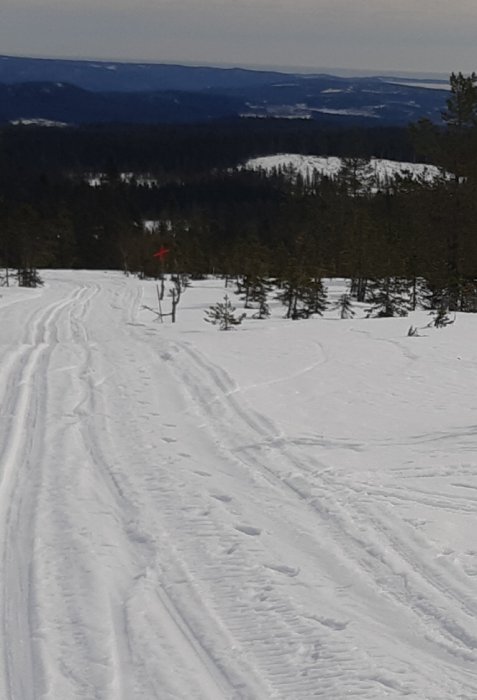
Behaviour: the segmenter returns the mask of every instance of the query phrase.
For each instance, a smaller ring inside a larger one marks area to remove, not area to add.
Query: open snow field
[[[246,168],[270,173],[285,168],[294,174],[298,174],[306,179],[310,179],[315,175],[326,176],[333,179],[337,177],[343,166],[344,159],[334,156],[321,156],[294,154],[275,154],[277,155],[266,156],[250,159],[246,164]],[[375,184],[382,186],[397,176],[404,177],[409,177],[414,180],[432,181],[443,175],[438,167],[427,164],[403,162],[377,158],[370,158],[365,179],[374,179]]]
[[[155,284],[116,273],[51,271],[42,290],[2,289],[0,301],[0,628],[0,699],[7,700],[339,700],[346,698],[477,699],[477,316],[461,314],[450,328],[422,330],[422,337],[406,337],[409,324],[424,326],[428,319],[423,313],[406,319],[340,321],[332,311],[322,320],[284,321],[277,307],[271,320],[250,320],[227,334],[203,322],[203,309],[224,295],[220,281],[195,282],[180,301],[177,325],[159,324],[143,306],[155,304]]]

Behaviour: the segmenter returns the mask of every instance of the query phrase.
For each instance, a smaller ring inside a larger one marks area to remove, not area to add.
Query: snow
[[[120,181],[127,184],[131,184],[134,180],[138,186],[150,187],[151,188],[158,184],[157,180],[148,175],[142,174],[137,174],[133,172],[121,172],[118,176]],[[108,175],[105,173],[87,173],[84,180],[92,187],[101,187],[108,179]]]
[[[248,160],[245,164],[245,168],[270,172],[276,171],[284,168],[289,170],[294,174],[300,174],[305,178],[311,178],[315,173],[324,176],[335,178],[338,174],[343,165],[343,159],[335,156],[321,156],[284,153],[259,157]],[[378,158],[371,158],[369,162],[369,171],[366,176],[377,181],[378,185],[382,185],[396,176],[408,176],[414,179],[421,178],[429,182],[444,175],[438,167],[428,164],[404,162]],[[157,185],[157,180],[149,175],[130,172],[123,172],[118,175],[120,180],[125,183],[130,183],[134,180],[139,186],[152,187]],[[92,187],[100,187],[108,179],[105,173],[87,173],[84,180]]]
[[[144,229],[147,233],[155,233],[160,230],[161,220],[143,220],[142,225]],[[168,230],[171,230],[172,224],[171,222],[168,222]]]
[[[251,159],[247,162],[245,167],[256,170],[262,170],[269,172],[285,168],[306,178],[310,178],[314,173],[333,178],[337,176],[343,164],[343,160],[335,156],[321,156],[294,154],[275,154],[277,155],[265,156]],[[414,179],[421,178],[430,181],[442,176],[442,172],[438,167],[427,164],[405,162],[376,158],[370,158],[370,173],[376,177],[377,182],[382,184],[396,176],[409,176]]]
[[[352,116],[365,116],[371,118],[378,118],[378,116],[371,110],[375,109],[379,109],[383,108],[383,105],[374,106],[362,109],[351,109],[353,108],[346,109],[319,107],[311,107],[311,111],[317,112],[325,114],[339,115]]]
[[[203,310],[224,295],[223,283],[210,278],[183,292],[176,325],[157,323],[146,307],[156,305],[156,284],[113,272],[45,271],[45,288],[0,290],[0,532],[2,571],[0,579],[0,698],[13,700],[270,700],[410,698],[414,700],[476,699],[477,695],[477,556],[475,520],[477,492],[476,407],[477,317],[459,314],[455,324],[439,330],[425,327],[429,317],[419,312],[408,318],[339,320],[332,311],[321,319],[286,321],[275,304],[271,320],[247,320],[234,331],[221,332],[203,321]],[[406,337],[409,324],[421,327],[420,337]],[[329,285],[332,298],[343,290],[336,280]]]
[[[436,82],[428,81],[418,81],[414,80],[410,81],[399,80],[387,80],[390,84],[402,86],[407,87],[413,87],[423,89],[437,90],[450,91],[450,85],[449,80],[444,81],[434,81]]]
[[[57,127],[66,127],[69,125],[67,123],[58,121],[54,121],[46,119],[38,118],[30,119],[32,118],[18,118],[20,119],[11,120],[10,124],[17,126],[21,125],[28,126]],[[61,86],[63,84],[57,83],[57,86]]]

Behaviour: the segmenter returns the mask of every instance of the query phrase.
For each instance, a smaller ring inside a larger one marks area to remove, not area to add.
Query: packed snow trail
[[[213,279],[185,291],[177,325],[157,324],[143,305],[154,305],[155,284],[111,272],[48,272],[44,290],[5,290],[0,300],[0,535],[2,564],[0,594],[0,697],[5,700],[290,700],[358,698],[475,699],[477,695],[477,554],[473,543],[477,487],[474,368],[477,333],[467,318],[449,332],[419,339],[406,338],[402,319],[381,322],[320,320],[293,324],[276,317],[224,335],[203,323],[201,310],[224,293]]]

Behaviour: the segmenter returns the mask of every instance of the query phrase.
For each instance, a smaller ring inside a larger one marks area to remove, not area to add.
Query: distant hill
[[[72,85],[63,83],[23,83],[11,85],[0,84],[0,123],[34,123],[47,125],[51,122],[66,124],[103,123],[179,123],[198,122],[234,116],[241,110],[242,103],[239,99],[219,94],[198,95],[194,93],[171,91],[140,93],[102,93],[87,91]]]
[[[166,64],[132,63],[77,60],[45,59],[0,56],[0,83],[47,82],[67,82],[91,91],[142,92],[165,90],[196,91],[230,88],[246,88],[257,85],[269,84],[287,76],[278,72],[249,70],[238,68],[201,67]]]
[[[438,121],[445,104],[447,89],[445,82],[441,83],[382,77],[348,78],[326,75],[287,74],[278,72],[157,64],[143,64],[35,59],[0,56],[0,122],[37,119],[70,123],[114,122],[151,123],[179,123],[210,120],[228,117],[308,119],[344,124],[377,125],[403,125],[423,117]]]

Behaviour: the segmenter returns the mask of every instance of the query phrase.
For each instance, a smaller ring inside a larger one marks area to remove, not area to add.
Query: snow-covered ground
[[[335,156],[321,156],[283,153],[249,159],[243,167],[252,170],[261,170],[268,173],[286,170],[293,176],[299,174],[306,179],[310,179],[316,174],[332,178],[336,178],[343,165],[343,159]],[[376,158],[371,158],[367,166],[362,173],[363,180],[372,181],[373,184],[380,186],[398,176],[431,181],[442,176],[442,172],[438,167],[428,164],[407,162]],[[119,175],[121,182],[130,183],[134,179],[140,186],[151,186],[157,184],[157,180],[148,175],[126,172]],[[93,174],[86,174],[86,180],[91,187],[99,187],[107,180],[106,175],[101,173]]]
[[[299,174],[305,178],[311,178],[315,173],[333,178],[337,176],[343,164],[343,160],[339,157],[331,156],[319,156],[296,154],[278,154],[270,156],[265,156],[252,159],[246,163],[246,168],[271,172],[286,168],[295,174]],[[397,175],[401,176],[410,177],[414,179],[421,178],[428,181],[432,181],[441,175],[441,171],[435,166],[419,163],[413,163],[374,158],[370,158],[367,177],[373,177],[378,184],[383,184]]]
[[[69,125],[65,122],[62,122],[39,118],[32,119],[24,118],[18,118],[20,119],[11,120],[9,124],[16,125],[32,126],[53,127],[66,127]]]
[[[153,178],[149,175],[145,174],[138,174],[131,172],[123,172],[118,175],[120,181],[124,183],[129,184],[135,181],[137,185],[145,187],[152,187],[158,184],[157,179]],[[87,183],[92,187],[99,187],[108,181],[108,175],[105,173],[88,173],[85,177]]]
[[[144,305],[155,305],[155,284],[117,273],[50,271],[42,290],[3,289],[0,301],[0,546],[0,699],[7,700],[289,700],[408,697],[414,700],[476,699],[477,695],[477,385],[477,317],[463,314],[448,328],[421,330],[421,337],[406,337],[409,324],[424,326],[429,318],[338,320],[331,311],[324,319],[285,321],[276,307],[272,320],[249,320],[232,332],[222,332],[203,322],[203,309],[224,295],[220,281],[196,282],[181,298],[177,324],[158,324]]]

